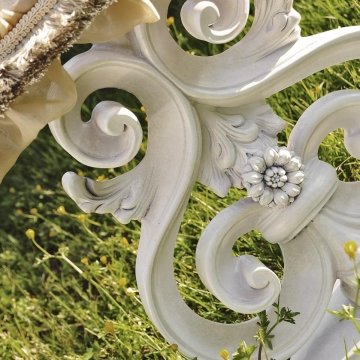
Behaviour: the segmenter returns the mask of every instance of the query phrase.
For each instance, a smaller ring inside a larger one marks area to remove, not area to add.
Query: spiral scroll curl
[[[258,102],[299,81],[315,72],[340,62],[358,58],[360,54],[359,40],[360,26],[342,28],[306,37],[301,37],[299,23],[301,15],[292,8],[293,0],[255,0],[255,12],[253,24],[250,29],[240,41],[224,52],[214,56],[202,57],[194,56],[181,49],[171,36],[164,22],[136,27],[130,34],[131,42],[138,55],[145,58],[189,97],[198,102],[215,106],[231,107]],[[205,2],[189,1],[188,6],[203,4],[203,12],[198,12],[199,16],[196,27],[194,18],[189,26],[200,30],[204,28],[212,30],[215,26],[207,26],[218,18],[223,19],[221,15],[229,1],[215,0]],[[162,18],[166,19],[170,0],[152,0]],[[205,21],[206,27],[199,17],[206,9],[211,9],[212,17],[211,21]],[[240,8],[244,2],[233,0],[231,4],[239,3]],[[182,14],[186,14],[185,7]]]
[[[184,303],[178,291],[174,277],[172,260],[176,238],[186,205],[200,169],[202,135],[198,117],[195,110],[175,86],[195,101],[230,107],[261,99],[294,82],[309,73],[335,60],[356,57],[359,50],[353,47],[360,29],[345,30],[340,29],[325,41],[321,35],[308,39],[299,39],[298,20],[289,0],[257,0],[258,10],[253,28],[243,43],[216,59],[196,59],[178,49],[174,43],[168,43],[169,35],[164,24],[139,27],[133,33],[133,45],[157,70],[140,59],[118,51],[95,51],[79,59],[79,65],[74,64],[73,77],[84,67],[94,81],[106,79],[102,85],[114,87],[114,73],[121,74],[117,85],[138,95],[149,112],[149,120],[152,131],[146,156],[134,170],[112,181],[98,183],[69,174],[64,177],[65,189],[85,211],[110,212],[124,223],[132,219],[142,219],[141,239],[138,253],[136,273],[140,294],[148,314],[169,343],[176,343],[184,354],[208,360],[217,359],[219,349],[225,347],[234,352],[241,339],[251,344],[257,328],[256,320],[235,324],[218,324],[199,317]],[[304,184],[304,190],[297,201],[285,210],[260,209],[250,198],[232,205],[214,219],[200,241],[197,251],[199,273],[211,292],[232,309],[244,312],[256,312],[267,308],[280,292],[280,281],[274,274],[255,259],[247,256],[238,258],[232,257],[231,246],[235,238],[243,232],[244,218],[249,218],[248,224],[260,229],[269,241],[281,243],[285,264],[285,274],[281,284],[281,304],[301,313],[295,326],[285,325],[275,331],[274,350],[269,354],[279,359],[285,359],[294,354],[315,330],[328,304],[336,276],[332,253],[314,223],[304,230],[334,193],[337,187],[325,188],[328,192],[309,213],[304,204],[313,199],[314,192],[309,191],[305,184],[316,177],[316,165],[321,166],[317,159],[306,158],[307,152],[303,158],[309,162],[309,175]],[[338,49],[337,54],[332,53],[324,62],[312,65],[311,56],[317,50],[325,54],[333,46]],[[106,122],[101,131],[108,136],[114,136],[111,116]],[[169,0],[156,0],[155,4],[165,14]],[[302,61],[308,65],[294,75],[292,69]],[[255,278],[259,271],[263,275],[260,282]],[[79,93],[84,92],[79,75]],[[297,209],[302,209],[302,214],[293,216]],[[136,85],[145,81],[146,85],[142,88]],[[158,71],[162,72],[172,83],[161,76]],[[270,309],[269,318],[276,317]],[[211,74],[208,78],[198,75]],[[116,130],[117,136],[124,129]]]
[[[225,2],[222,0],[187,0],[181,10],[181,17],[183,24],[190,34],[199,39],[216,44],[226,43],[234,39],[244,28],[247,22],[249,14],[249,0],[233,0]]]
[[[102,168],[112,168],[119,167],[126,164],[133,159],[138,152],[142,142],[143,134],[141,126],[135,114],[120,104],[112,101],[102,101],[96,105],[93,111],[91,119],[86,123],[82,122],[79,113],[80,109],[78,105],[69,113],[65,115],[62,122],[54,122],[50,124],[50,128],[55,138],[75,159],[88,166]]]

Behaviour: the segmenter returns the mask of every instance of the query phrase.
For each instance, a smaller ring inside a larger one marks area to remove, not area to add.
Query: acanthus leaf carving
[[[266,103],[257,103],[246,106],[235,108],[216,108],[203,105],[195,105],[202,125],[203,139],[203,146],[199,177],[199,181],[213,189],[220,196],[225,196],[231,186],[239,188],[243,188],[244,186],[241,173],[246,165],[249,156],[255,155],[276,144],[276,135],[284,128],[284,123],[271,109]]]
[[[292,9],[292,1],[284,0],[257,1],[257,19],[247,38],[224,54],[211,58],[197,58],[183,52],[174,42],[170,43],[168,31],[164,23],[137,28],[132,43],[152,65],[118,49],[102,51],[92,49],[74,72],[79,77],[77,86],[87,95],[89,77],[92,91],[98,86],[123,88],[138,95],[149,113],[149,146],[145,159],[132,171],[108,182],[98,183],[67,174],[64,179],[66,190],[85,210],[112,213],[125,223],[132,218],[142,219],[141,239],[137,259],[137,278],[140,294],[147,312],[167,340],[178,345],[185,354],[207,360],[217,358],[218,350],[224,346],[234,352],[240,340],[252,341],[257,330],[256,319],[239,324],[222,324],[208,321],[194,314],[180,296],[173,273],[172,256],[183,213],[197,177],[223,197],[232,185],[242,187],[247,165],[255,167],[261,172],[264,166],[256,159],[269,147],[276,146],[276,136],[284,124],[263,101],[265,97],[330,63],[354,57],[359,52],[353,46],[358,40],[359,28],[339,29],[328,35],[300,38],[297,13]],[[317,105],[297,123],[289,147],[306,163],[306,175],[302,192],[290,207],[273,209],[263,207],[249,198],[234,203],[214,218],[200,239],[197,252],[199,274],[211,292],[232,309],[248,312],[265,310],[280,292],[280,281],[272,271],[249,256],[234,257],[232,247],[238,236],[256,227],[269,242],[280,244],[285,262],[285,273],[281,285],[281,303],[301,313],[295,326],[285,324],[275,332],[274,348],[269,354],[281,360],[292,356],[311,336],[327,307],[336,277],[341,277],[350,295],[352,282],[343,256],[338,256],[343,234],[349,229],[356,235],[359,210],[356,203],[341,217],[353,217],[352,221],[342,220],[340,231],[327,237],[323,230],[338,213],[339,199],[351,200],[351,190],[358,186],[339,185],[335,169],[317,158],[318,144],[333,126],[344,125],[351,150],[357,152],[355,118],[359,112],[353,103],[359,103],[358,94],[337,95]],[[157,0],[162,16],[166,15],[168,0]],[[340,123],[332,115],[346,109]],[[321,54],[330,55],[314,64],[310,61]],[[182,90],[193,102],[196,111],[178,89]],[[265,281],[257,281],[257,273],[264,274]],[[330,115],[326,113],[322,105],[331,106]],[[270,308],[269,317],[275,317],[274,311]],[[296,169],[298,164],[295,160],[290,166]],[[84,67],[89,74],[79,74]],[[297,187],[290,190],[295,197]],[[201,121],[201,132],[198,123],[198,115]]]
[[[135,170],[110,180],[100,181],[95,181],[88,178],[85,178],[70,172],[65,174],[62,181],[64,189],[83,211],[88,213],[93,212],[101,214],[110,213],[121,223],[126,224],[133,220],[141,220],[146,214],[154,197],[156,190],[152,174],[152,170],[148,170],[144,166],[133,169]]]

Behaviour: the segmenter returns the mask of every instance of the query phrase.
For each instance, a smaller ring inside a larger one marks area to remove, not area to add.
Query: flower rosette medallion
[[[302,184],[304,180],[303,166],[300,157],[296,156],[294,152],[284,147],[279,148],[267,148],[263,155],[256,155],[249,158],[242,175],[243,183],[250,197],[261,205],[272,208],[276,206],[279,207],[285,207],[293,202],[300,193]]]

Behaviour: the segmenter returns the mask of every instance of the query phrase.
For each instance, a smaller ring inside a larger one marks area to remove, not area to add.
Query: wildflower
[[[224,360],[228,360],[230,359],[230,355],[228,351],[229,350],[224,349],[220,349],[222,350],[219,352],[220,357]]]
[[[97,177],[96,181],[100,182],[105,180],[108,178],[104,175],[101,175]]]
[[[85,222],[87,218],[86,214],[78,214],[77,217],[78,220],[83,223]]]
[[[113,322],[109,321],[106,321],[104,325],[104,330],[105,334],[111,334],[115,333],[115,328]]]
[[[77,173],[79,176],[84,177],[85,175],[85,174],[82,170],[78,170]]]
[[[166,21],[166,26],[169,27],[173,25],[174,23],[174,17],[172,16],[170,17],[168,17]]]
[[[36,192],[41,192],[42,190],[42,189],[41,185],[37,184],[35,187]]]
[[[145,107],[143,106],[141,106],[140,110],[142,111],[140,112],[146,113]]]
[[[123,277],[118,280],[118,285],[122,288],[126,286],[128,282],[127,278]]]
[[[59,215],[65,215],[67,213],[65,207],[61,205],[62,206],[60,206],[56,209],[56,213]]]
[[[88,266],[89,265],[89,261],[87,257],[85,257],[80,260],[83,265]]]
[[[127,238],[126,237],[122,237],[120,241],[120,244],[124,246],[129,246],[129,243]]]
[[[350,241],[345,242],[344,247],[343,245],[344,252],[348,255],[351,260],[355,260],[357,251],[358,250],[358,246],[356,242],[354,240],[350,240]]]
[[[126,296],[127,294],[130,298],[131,297],[135,296],[136,292],[136,290],[130,287],[125,290]]]
[[[104,265],[106,265],[108,261],[107,256],[104,256],[104,255],[100,257],[100,262]]]
[[[34,215],[38,214],[38,212],[37,208],[31,208],[30,210],[30,214]]]
[[[32,229],[30,228],[26,230],[25,233],[26,236],[29,240],[34,241],[35,239],[35,231]]]

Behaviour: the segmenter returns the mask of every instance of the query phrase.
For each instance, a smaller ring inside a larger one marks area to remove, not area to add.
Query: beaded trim
[[[54,6],[57,2],[57,0],[40,0],[25,14],[24,14],[14,28],[0,40],[0,61],[4,60],[8,56],[12,53],[21,42],[44,17]]]

